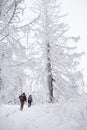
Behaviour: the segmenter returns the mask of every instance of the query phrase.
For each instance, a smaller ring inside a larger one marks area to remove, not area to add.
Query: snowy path
[[[39,104],[37,105],[32,105],[29,109],[26,104],[23,111],[21,111],[19,110],[19,106],[6,105],[2,105],[0,108],[0,130],[87,130],[87,123],[86,121],[79,118],[78,119],[74,119],[74,117],[70,118],[69,114],[65,114],[68,113],[61,107],[55,104]]]

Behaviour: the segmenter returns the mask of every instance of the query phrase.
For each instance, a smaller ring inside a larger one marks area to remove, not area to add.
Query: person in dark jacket
[[[32,102],[32,95],[29,95],[28,100],[28,107],[30,107]]]
[[[24,92],[23,94],[19,96],[20,102],[20,110],[23,110],[24,104],[25,100],[26,102],[26,96]]]

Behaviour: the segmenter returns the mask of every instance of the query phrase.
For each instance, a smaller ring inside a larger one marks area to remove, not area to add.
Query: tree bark
[[[48,62],[47,66],[48,74],[48,82],[49,96],[49,101],[52,102],[53,100],[53,82],[52,71],[51,66],[50,53],[50,44],[48,42],[47,47],[47,61],[48,59],[47,63]]]

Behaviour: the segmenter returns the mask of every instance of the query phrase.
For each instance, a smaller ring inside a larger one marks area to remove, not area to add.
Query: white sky
[[[81,39],[80,40],[77,44],[80,51],[85,51],[86,55],[82,57],[84,58],[81,59],[81,67],[83,68],[82,71],[84,75],[84,79],[87,84],[87,60],[86,61],[87,57],[87,35],[86,37],[87,31],[87,13],[86,15],[87,11],[87,0],[60,0],[62,3],[61,8],[62,12],[67,13],[68,13],[68,15],[65,19],[65,21],[68,25],[69,24],[70,29],[69,31],[69,35],[74,36],[80,36]],[[31,19],[33,14],[31,13],[30,9],[26,11],[26,13],[25,20],[28,15],[29,15],[29,16],[28,20],[30,20]],[[25,0],[26,6],[29,7],[34,0],[30,1],[32,0]],[[29,11],[29,14],[28,13]]]
[[[86,55],[82,58],[81,63],[81,67],[83,68],[82,71],[84,75],[84,79],[87,84],[87,35],[86,37],[87,33],[87,0],[61,0],[62,2],[62,10],[67,13],[68,13],[67,19],[66,20],[70,27],[69,35],[70,34],[74,36],[78,36],[79,35],[81,39],[80,40],[78,44],[78,47],[80,51],[85,51]]]

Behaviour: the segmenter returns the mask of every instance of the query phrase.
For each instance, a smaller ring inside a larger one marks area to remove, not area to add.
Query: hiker
[[[23,94],[19,96],[20,102],[20,110],[23,110],[24,104],[25,100],[26,102],[26,96],[24,92]]]
[[[30,107],[32,102],[32,95],[29,95],[28,100],[28,107]]]

